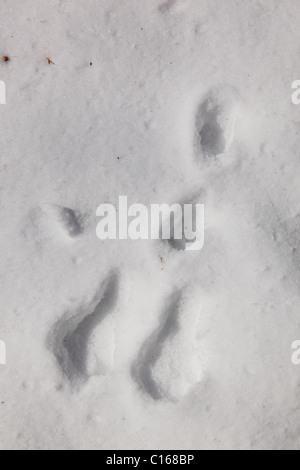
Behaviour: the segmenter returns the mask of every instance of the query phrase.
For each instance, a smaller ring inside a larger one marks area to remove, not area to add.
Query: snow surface
[[[0,449],[299,449],[300,429],[300,369],[291,363],[291,343],[300,337],[300,215],[299,158],[300,108],[291,104],[292,82],[300,78],[300,2],[294,0],[2,0],[0,7],[1,25],[1,55],[9,55],[10,61],[0,63],[0,77],[7,85],[7,105],[1,105],[0,268],[0,337],[7,345],[7,366],[0,366]],[[100,241],[96,236],[96,208],[102,203],[118,204],[119,195],[127,195],[131,204],[199,202],[206,205],[205,245],[202,251],[187,251],[165,241]]]

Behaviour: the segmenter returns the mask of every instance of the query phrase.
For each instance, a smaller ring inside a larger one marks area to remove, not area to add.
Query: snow
[[[6,105],[1,104],[0,269],[0,340],[6,344],[7,365],[0,365],[0,449],[299,449],[300,424],[299,398],[300,370],[291,362],[292,344],[300,336],[299,138],[300,108],[291,103],[292,83],[299,78],[300,9],[298,0],[122,0],[1,0],[1,55],[11,59],[0,64],[0,78],[7,85]],[[201,251],[179,249],[172,241],[98,240],[96,209],[102,203],[118,204],[119,196],[127,196],[130,203],[205,203],[205,245]]]

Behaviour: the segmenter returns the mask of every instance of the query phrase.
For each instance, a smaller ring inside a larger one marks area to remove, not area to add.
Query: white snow
[[[300,6],[298,0],[1,0],[0,57],[7,55],[11,60],[0,63],[0,79],[6,83],[6,105],[0,104],[1,135],[0,238],[0,340],[6,344],[6,365],[0,365],[0,449],[299,449],[300,424],[300,368],[292,364],[292,343],[300,338],[300,217],[299,156],[300,108],[291,103],[292,83],[300,78]],[[123,194],[132,203],[205,203],[205,245],[201,251],[189,251],[167,241],[98,240],[96,209],[102,202],[116,205]]]

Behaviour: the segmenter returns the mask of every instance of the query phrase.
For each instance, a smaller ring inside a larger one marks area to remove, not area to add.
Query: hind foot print
[[[146,341],[143,345],[137,360],[132,368],[132,375],[143,391],[149,395],[153,400],[165,400],[171,402],[176,402],[183,398],[202,378],[202,372],[196,352],[194,339],[195,331],[195,325],[190,322],[186,323],[185,315],[182,315],[182,300],[181,293],[176,293],[169,300],[164,312],[161,318],[159,327]]]
[[[226,88],[220,91],[211,91],[200,105],[197,114],[196,121],[195,149],[197,158],[210,159],[225,153],[230,149],[234,138],[238,109],[238,101],[236,93],[230,88]]]
[[[91,303],[90,308],[80,308],[75,316],[71,316],[69,313],[57,322],[49,336],[48,343],[55,356],[62,371],[72,385],[78,385],[84,383],[91,377],[97,375],[104,375],[111,369],[114,357],[114,319],[111,314],[116,305],[118,293],[118,280],[117,275],[113,274],[104,282],[96,299]]]

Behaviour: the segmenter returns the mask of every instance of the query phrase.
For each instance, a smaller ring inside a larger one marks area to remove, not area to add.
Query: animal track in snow
[[[159,400],[164,399],[175,403],[189,392],[190,388],[200,381],[202,377],[198,362],[193,350],[193,333],[194,325],[186,324],[187,319],[182,320],[182,293],[178,292],[172,296],[161,318],[160,324],[158,328],[146,341],[142,347],[138,358],[132,367],[132,375],[136,382],[140,385],[141,389],[149,395],[155,400]]]
[[[61,232],[71,238],[75,238],[83,233],[83,229],[81,224],[80,217],[73,210],[68,208],[53,204],[44,204],[42,208],[47,215],[53,222]]]
[[[171,248],[176,250],[179,251],[185,251],[188,243],[188,241],[185,236],[184,231],[184,225],[183,208],[183,204],[179,204],[181,205],[178,205],[178,210],[174,215],[171,226],[171,233],[170,237],[167,241]],[[176,238],[175,234],[176,234],[177,231],[181,236],[181,238]],[[179,210],[180,206],[181,210]]]
[[[175,228],[174,224],[171,228],[171,235],[169,240],[167,240],[167,241],[171,248],[177,251],[185,251],[191,249],[193,244],[195,243],[195,240],[190,240],[186,237],[185,232],[184,221],[184,217],[183,217],[177,221],[177,226],[181,233],[181,238],[176,238],[175,233]]]
[[[165,2],[159,6],[159,11],[163,14],[168,13],[175,5],[176,4],[176,0],[167,0],[169,1]]]
[[[200,216],[202,213],[200,210],[196,211],[196,200],[194,196],[187,201],[172,205],[176,209],[171,219],[170,234],[170,238],[166,240],[163,236],[163,227],[160,228],[160,238],[164,239],[169,245],[173,249],[177,251],[184,251],[192,249],[192,245],[196,242],[196,232],[198,237],[199,236],[203,227],[202,239],[204,240],[204,227],[203,229],[204,220],[200,220]],[[185,212],[185,205],[192,207],[192,214],[188,211]],[[193,233],[194,238],[188,236],[189,231],[190,229]],[[200,195],[196,195],[197,199]],[[189,221],[191,215],[193,216]]]
[[[48,342],[63,372],[72,385],[84,382],[90,377],[94,375],[105,375],[112,365],[114,352],[113,319],[110,314],[116,304],[118,291],[118,279],[116,274],[112,274],[103,284],[97,297],[92,303],[88,310],[81,307],[75,316],[71,316],[68,312],[64,317],[58,321],[50,335]]]
[[[197,114],[196,121],[195,149],[198,158],[212,158],[225,153],[229,150],[233,142],[237,117],[237,105],[238,101],[235,93],[231,88],[226,88],[221,91],[211,91],[200,105]]]
[[[182,14],[188,11],[190,7],[189,0],[185,0],[184,2],[176,0],[167,0],[160,4],[158,8],[159,12],[164,15],[169,13],[174,14]]]

